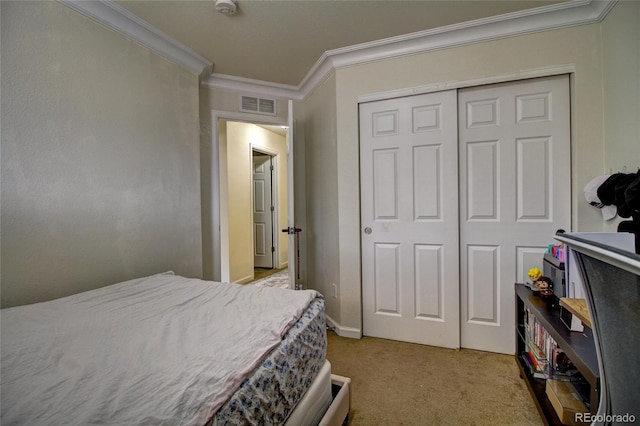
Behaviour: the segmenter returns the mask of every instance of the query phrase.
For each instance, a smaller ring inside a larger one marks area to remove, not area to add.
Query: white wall
[[[3,2],[1,7],[2,101],[1,286],[3,307],[51,299],[127,279],[168,270],[187,276],[200,277],[202,273],[200,207],[198,77],[116,33],[101,26],[57,2]]]
[[[604,158],[604,169],[607,173],[614,172],[634,173],[640,169],[640,27],[640,1],[620,1],[606,17],[602,25],[603,57],[605,153]],[[620,219],[607,222],[607,231],[614,232]]]
[[[277,231],[287,227],[287,152],[286,141],[284,137],[253,124],[228,121],[226,125],[226,140],[221,140],[221,145],[225,143],[226,159],[227,211],[228,223],[229,281],[243,283],[252,280],[254,275],[253,238],[252,189],[252,148],[261,148],[276,157],[277,205],[278,216]],[[276,267],[285,267],[288,259],[288,236],[281,232],[277,232],[273,236],[278,239],[278,253],[279,263]]]

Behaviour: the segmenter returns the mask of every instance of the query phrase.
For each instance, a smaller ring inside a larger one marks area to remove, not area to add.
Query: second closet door
[[[526,282],[528,268],[535,266],[540,267],[543,255],[558,228],[570,229],[570,105],[568,75],[465,89],[459,92],[460,222],[461,347],[512,354],[515,349],[514,282]]]

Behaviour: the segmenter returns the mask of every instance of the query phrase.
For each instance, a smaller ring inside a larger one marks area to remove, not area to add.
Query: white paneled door
[[[461,347],[514,354],[515,300],[512,283],[525,281],[529,267],[542,267],[542,256],[557,229],[570,227],[569,85],[567,76],[562,76],[377,101],[360,105],[361,205],[363,302],[363,331],[365,335],[453,348]]]
[[[512,354],[515,348],[515,316],[513,282],[526,282],[528,269],[534,266],[542,268],[542,258],[557,229],[570,229],[570,107],[568,75],[472,88],[459,90],[460,187],[461,291],[461,342],[463,347]]]
[[[456,90],[369,103],[360,105],[361,145],[361,201],[363,297],[364,335],[453,348],[459,347],[459,265],[457,168],[458,163]]]
[[[253,221],[254,253],[254,267],[269,268],[274,268],[273,219],[272,180],[273,167],[272,164],[272,158],[270,155],[257,153],[253,151]]]

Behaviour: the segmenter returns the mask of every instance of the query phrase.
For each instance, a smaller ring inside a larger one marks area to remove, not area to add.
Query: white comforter
[[[243,380],[269,351],[278,345],[286,331],[300,316],[308,305],[319,294],[314,291],[292,291],[284,289],[248,287],[189,279],[167,273],[130,281],[48,302],[2,310],[1,373],[1,425],[80,425],[103,424],[134,425],[145,424],[192,425],[205,423],[229,397]]]

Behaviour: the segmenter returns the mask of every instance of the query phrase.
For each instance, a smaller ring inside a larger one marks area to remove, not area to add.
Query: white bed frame
[[[351,379],[346,377],[331,374],[331,364],[326,360],[318,375],[290,416],[285,424],[287,426],[341,426],[347,418],[350,410],[350,387]],[[332,390],[334,385],[340,389],[334,397]]]

